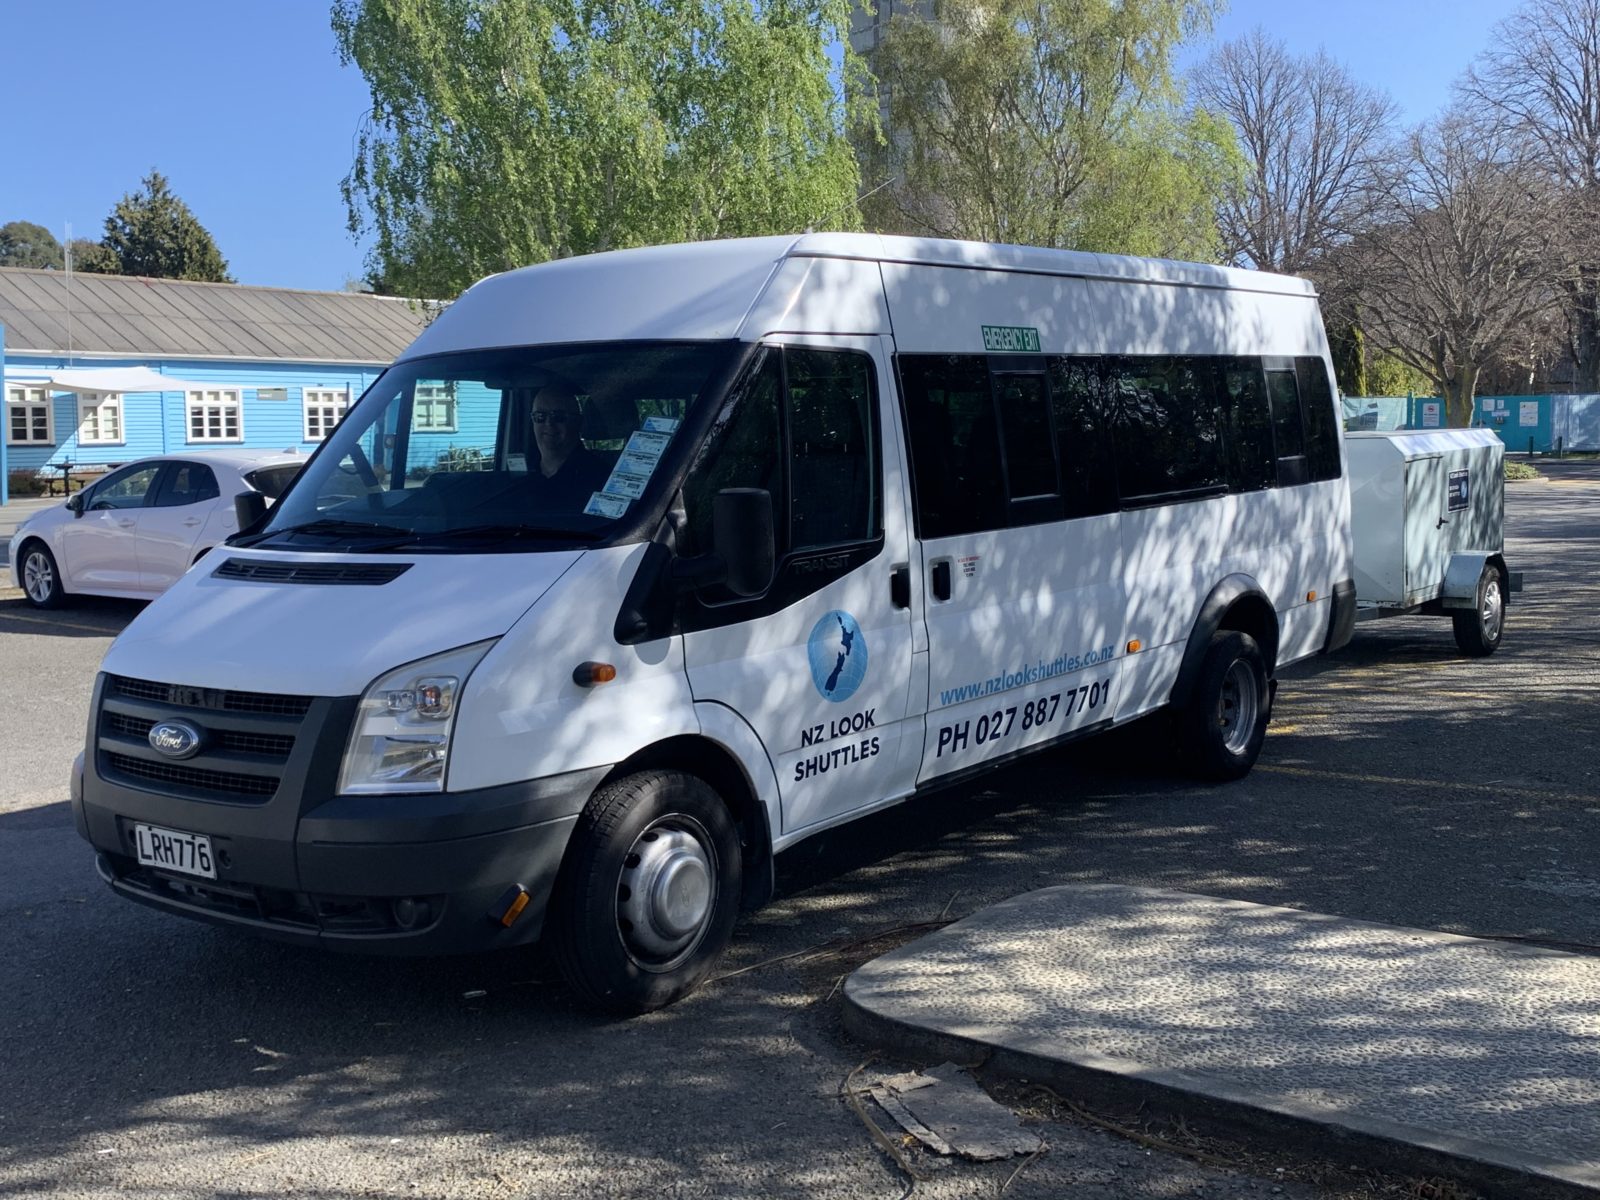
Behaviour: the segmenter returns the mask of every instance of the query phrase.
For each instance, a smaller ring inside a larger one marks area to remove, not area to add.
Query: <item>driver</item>
[[[537,392],[532,403],[530,419],[539,456],[536,468],[529,473],[530,488],[538,506],[554,510],[582,510],[594,492],[601,490],[609,475],[609,468],[603,458],[586,448],[581,441],[583,414],[575,394],[560,387],[547,385]]]

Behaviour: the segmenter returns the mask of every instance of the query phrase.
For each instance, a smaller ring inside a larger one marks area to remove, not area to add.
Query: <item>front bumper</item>
[[[472,952],[527,944],[537,938],[572,827],[606,767],[465,793],[336,796],[332,794],[353,702],[312,700],[302,715],[239,715],[217,699],[251,695],[172,688],[165,694],[119,688],[117,679],[104,677],[97,683],[88,747],[72,789],[75,824],[96,851],[96,870],[119,895],[164,911],[257,932],[279,940],[362,953],[425,955]],[[204,765],[158,778],[155,753],[140,751],[128,723],[176,707],[222,749],[187,761]],[[218,878],[205,879],[139,864],[133,839],[136,822],[210,837]],[[263,766],[260,753],[229,756],[222,735],[255,748],[268,727],[293,743],[278,762]],[[271,767],[270,794],[235,794],[207,789],[242,778],[241,771]],[[506,894],[517,886],[528,891],[529,901],[509,928],[498,921]]]

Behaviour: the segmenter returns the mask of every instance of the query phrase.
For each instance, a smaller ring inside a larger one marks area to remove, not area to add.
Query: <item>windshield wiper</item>
[[[277,528],[272,528],[238,541],[235,545],[250,546],[272,537],[299,534],[327,535],[331,537],[354,535],[368,537],[378,535],[391,537],[398,534],[407,534],[411,532],[390,524],[327,518],[320,518],[313,521]]]
[[[474,525],[417,534],[407,540],[409,545],[418,541],[433,540],[480,539],[488,541],[511,540],[533,537],[549,537],[579,540],[592,540],[593,534],[566,528],[549,527],[522,523],[499,523]]]

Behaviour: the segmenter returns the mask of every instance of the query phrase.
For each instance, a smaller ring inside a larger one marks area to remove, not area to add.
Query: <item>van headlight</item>
[[[387,792],[442,792],[449,746],[460,695],[468,676],[498,639],[491,639],[410,663],[377,679],[362,696],[342,765],[338,790],[340,794]]]

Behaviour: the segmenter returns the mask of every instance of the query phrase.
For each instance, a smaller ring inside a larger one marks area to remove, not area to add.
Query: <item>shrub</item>
[[[1509,481],[1523,481],[1543,478],[1541,473],[1529,464],[1507,458],[1504,459],[1505,479]]]
[[[33,496],[45,494],[46,483],[33,469],[8,471],[8,488],[11,496]]]

